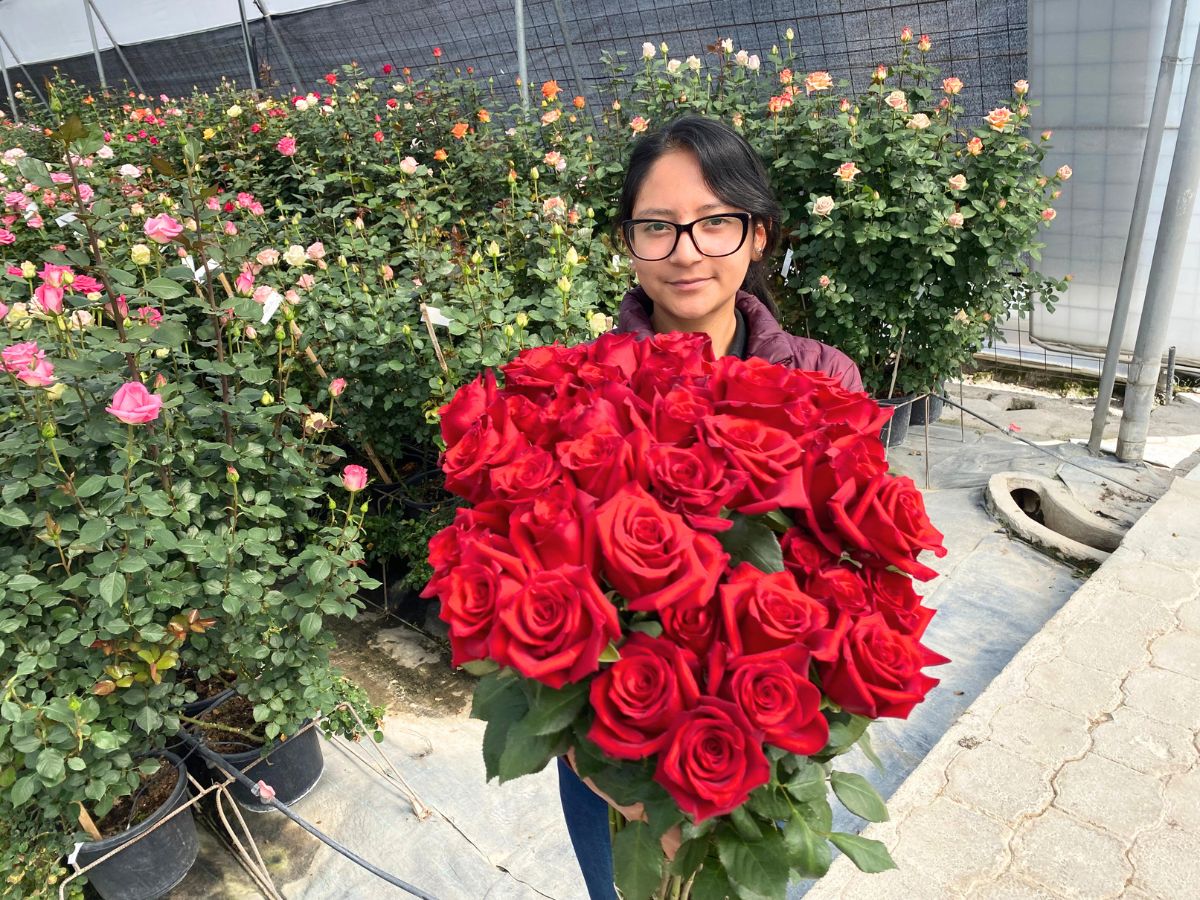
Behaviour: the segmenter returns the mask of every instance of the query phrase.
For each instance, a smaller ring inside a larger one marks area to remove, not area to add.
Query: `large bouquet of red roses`
[[[893,865],[881,844],[832,830],[828,788],[853,812],[872,821],[887,817],[882,801],[862,776],[833,771],[830,759],[858,744],[873,758],[864,728],[879,716],[905,717],[937,682],[921,670],[946,660],[919,643],[933,611],[922,606],[910,580],[935,574],[917,558],[923,550],[946,553],[911,480],[889,475],[879,432],[888,414],[864,394],[845,391],[824,375],[729,357],[716,361],[704,336],[669,334],[642,341],[626,335],[605,335],[590,345],[529,349],[503,368],[503,388],[490,371],[460,390],[441,412],[446,487],[473,504],[429,542],[433,576],[425,595],[439,597],[456,663],[485,676],[475,691],[472,714],[487,721],[483,749],[488,775],[503,781],[537,771],[570,748],[577,771],[622,805],[640,803],[647,815],[619,832],[613,845],[617,882],[626,900],[669,894],[674,897],[780,897],[790,876],[819,877],[830,863],[830,841],[869,872]],[[682,845],[669,863],[658,846],[660,836],[679,825]]]

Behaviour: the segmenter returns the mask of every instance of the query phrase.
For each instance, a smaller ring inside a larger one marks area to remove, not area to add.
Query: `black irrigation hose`
[[[437,900],[437,898],[389,873],[378,868],[335,840],[328,836],[273,797],[268,798],[260,794],[255,782],[189,734],[184,733],[181,738],[208,761],[252,791],[260,801],[278,810],[309,833],[354,863],[385,881],[422,900]]]
[[[1065,458],[1040,445],[1033,442],[1017,434],[1009,428],[1002,426],[997,423],[951,399],[945,394],[931,392],[930,396],[938,396],[953,407],[967,413],[1002,432],[1024,443],[1062,463],[1073,466],[1142,496],[1154,501],[1157,497],[1141,489],[1128,484],[1102,472],[1084,465],[1077,461]]]

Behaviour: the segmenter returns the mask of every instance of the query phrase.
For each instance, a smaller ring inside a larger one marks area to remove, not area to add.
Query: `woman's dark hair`
[[[781,210],[771,188],[765,167],[756,152],[741,135],[720,121],[697,115],[688,115],[677,119],[638,140],[631,153],[619,201],[617,224],[631,218],[638,193],[647,174],[654,163],[666,153],[682,149],[692,152],[697,159],[707,187],[722,201],[749,212],[766,229],[766,240],[761,259],[751,262],[741,288],[758,297],[778,319],[778,312],[770,290],[769,260],[779,241]]]

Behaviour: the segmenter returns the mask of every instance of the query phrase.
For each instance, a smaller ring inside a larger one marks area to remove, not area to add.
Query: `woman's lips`
[[[670,283],[675,289],[685,291],[698,289],[704,286],[711,279],[707,278],[702,278],[698,279],[694,279],[674,281]]]

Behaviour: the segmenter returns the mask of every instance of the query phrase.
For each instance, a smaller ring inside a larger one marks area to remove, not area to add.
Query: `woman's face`
[[[715,321],[732,315],[734,300],[751,262],[761,250],[766,238],[764,226],[754,222],[742,246],[730,256],[710,257],[702,255],[688,235],[682,234],[670,257],[652,262],[630,257],[639,282],[655,305],[656,328],[660,323],[672,330],[694,331],[707,330]],[[632,213],[634,219],[650,218],[683,224],[708,216],[745,211],[720,200],[706,185],[698,160],[691,151],[677,150],[665,153],[651,166],[639,190]]]

